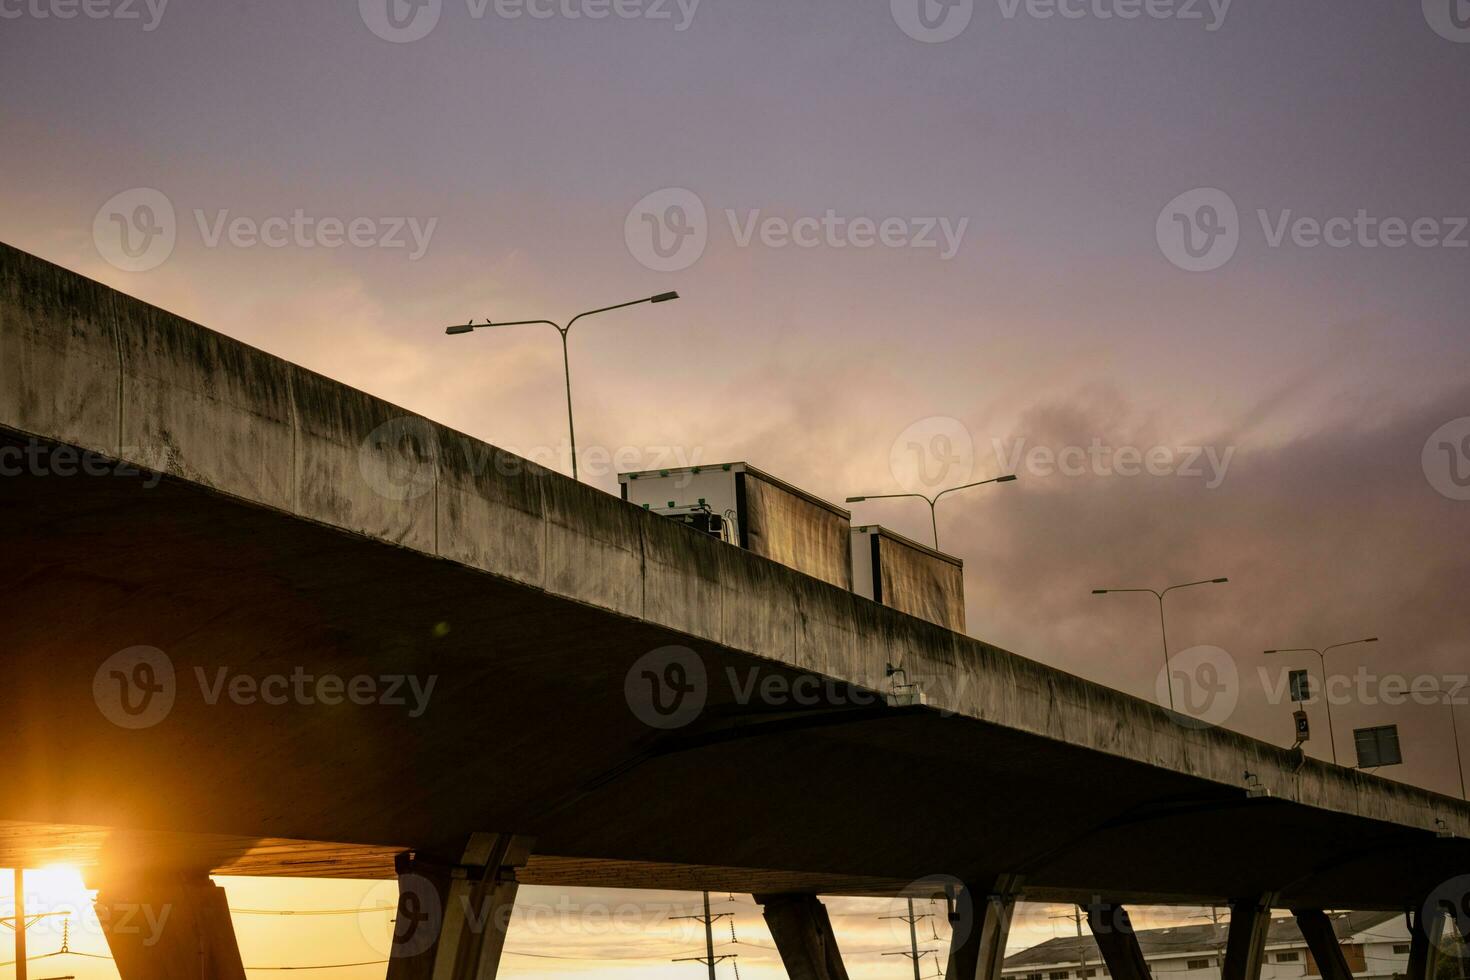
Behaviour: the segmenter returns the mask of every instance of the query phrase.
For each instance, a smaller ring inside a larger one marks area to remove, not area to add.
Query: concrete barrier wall
[[[621,500],[28,255],[0,244],[0,427],[105,453],[278,511],[449,560],[578,602],[657,624],[700,640],[880,691],[888,688],[884,665],[896,663],[924,685],[931,707],[1243,789],[1247,769],[1277,798],[1432,830],[1440,818],[1456,834],[1470,837],[1470,808],[1444,796],[1313,761],[1296,773],[1287,751],[1226,730],[1183,726],[1155,705],[905,615],[681,527]]]

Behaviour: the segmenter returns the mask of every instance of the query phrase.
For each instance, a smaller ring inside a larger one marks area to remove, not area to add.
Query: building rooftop
[[[1228,925],[1223,915],[1221,924],[1208,923],[1137,931],[1139,942],[1145,958],[1201,952],[1214,953],[1225,945]],[[1003,969],[1011,970],[1055,964],[1078,963],[1083,953],[1089,963],[1101,962],[1101,954],[1095,941],[1090,935],[1052,939],[1007,957]],[[1399,912],[1344,912],[1330,914],[1339,940],[1377,927],[1397,917]],[[1273,918],[1266,945],[1303,944],[1304,940],[1293,917]]]

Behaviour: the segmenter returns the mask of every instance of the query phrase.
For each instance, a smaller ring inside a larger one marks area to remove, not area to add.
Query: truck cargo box
[[[877,525],[852,528],[853,588],[859,594],[900,611],[959,632],[965,631],[965,607],[963,589],[963,564],[960,559],[935,550]]]
[[[851,590],[850,513],[743,462],[618,474],[623,499],[692,526],[722,528],[728,539],[739,546],[831,584]]]

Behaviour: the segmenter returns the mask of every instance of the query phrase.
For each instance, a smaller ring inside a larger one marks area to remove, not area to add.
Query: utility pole
[[[1219,917],[1219,906],[1211,905],[1211,915],[1214,928],[1214,934],[1216,953],[1216,968],[1223,977],[1224,944],[1221,940]]]
[[[709,980],[716,980],[716,966],[720,961],[737,959],[737,954],[732,954],[716,956],[714,951],[713,924],[719,920],[732,917],[734,913],[723,913],[716,915],[711,913],[710,894],[706,890],[703,894],[703,915],[673,917],[671,921],[686,920],[694,920],[703,923],[705,930],[707,956],[703,957],[686,957],[673,960],[673,962],[698,962],[707,964]]]
[[[24,894],[24,869],[17,866],[14,870],[14,894],[15,916],[14,928],[15,936],[15,970],[16,980],[27,980],[27,949],[26,936],[28,925],[25,917]]]
[[[1070,915],[1066,914],[1052,916],[1049,918],[1070,918],[1074,921],[1077,937],[1081,940],[1083,935],[1082,930],[1082,915],[1081,906],[1074,906]],[[1078,947],[1079,969],[1079,976],[1085,976],[1088,961],[1086,954],[1086,948],[1084,942],[1079,942]]]
[[[933,917],[929,914],[919,915],[915,913],[913,901],[910,897],[907,902],[907,915],[881,916],[882,920],[899,920],[907,922],[909,926],[911,945],[911,952],[895,952],[881,954],[885,956],[899,955],[912,959],[913,971],[915,980],[922,980],[920,969],[920,962],[922,957],[936,951],[929,949],[920,951],[918,947],[916,926],[916,922]]]

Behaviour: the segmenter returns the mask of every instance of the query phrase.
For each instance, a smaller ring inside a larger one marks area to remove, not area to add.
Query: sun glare
[[[90,907],[92,895],[85,885],[80,869],[70,865],[53,865],[26,871],[24,880],[28,907],[32,901],[51,904],[70,903],[80,903],[82,907]]]

